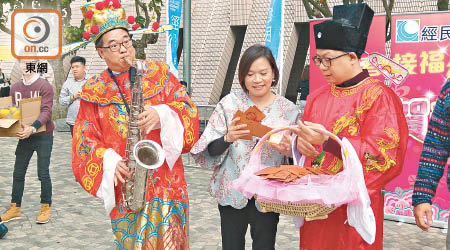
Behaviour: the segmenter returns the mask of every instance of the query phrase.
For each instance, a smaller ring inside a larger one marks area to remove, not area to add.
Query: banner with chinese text
[[[391,51],[391,57],[409,70],[410,74],[404,83],[398,86],[394,84],[390,84],[403,101],[404,112],[408,122],[409,133],[408,148],[402,173],[385,187],[385,215],[403,221],[414,222],[412,202],[413,189],[424,139],[427,131],[428,122],[440,91],[446,79],[450,77],[450,59],[449,55],[450,39],[450,13],[430,13],[417,15],[393,15],[392,20]],[[450,209],[450,194],[447,189],[445,173],[437,188],[432,208],[433,212],[433,221],[447,221]]]
[[[179,31],[181,18],[182,8],[182,0],[167,0],[168,7],[167,18],[169,24],[173,26],[173,29],[168,31],[167,37],[166,50],[166,60],[169,67],[170,72],[174,74],[178,78],[178,62],[177,53],[179,38]]]

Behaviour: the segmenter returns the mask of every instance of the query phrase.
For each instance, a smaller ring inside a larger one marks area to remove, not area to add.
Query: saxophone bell
[[[165,158],[165,154],[163,150],[159,144],[154,141],[150,140],[141,140],[136,143],[133,150],[133,155],[139,165],[147,169],[155,169],[160,167],[164,162]]]

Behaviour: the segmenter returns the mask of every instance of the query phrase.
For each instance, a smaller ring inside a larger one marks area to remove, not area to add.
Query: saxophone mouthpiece
[[[123,60],[128,64],[131,66],[134,66],[135,65],[135,61],[138,61],[135,59],[131,59],[127,57],[123,57],[122,60]]]

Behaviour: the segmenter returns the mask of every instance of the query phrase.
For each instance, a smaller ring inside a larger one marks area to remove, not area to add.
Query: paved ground
[[[51,173],[53,184],[53,193],[52,218],[48,224],[36,225],[35,220],[40,208],[39,200],[40,190],[40,184],[37,178],[36,157],[32,158],[28,171],[22,208],[22,219],[13,221],[6,224],[10,231],[0,242],[0,249],[113,249],[109,219],[105,213],[101,201],[89,195],[75,182],[70,165],[70,133],[56,132],[51,166]],[[191,249],[200,250],[200,249],[211,250],[221,249],[220,228],[219,217],[216,202],[206,193],[211,171],[187,166],[186,171],[191,206],[190,211],[190,239]],[[384,226],[384,249],[392,250],[415,249],[419,250],[445,249],[445,232],[438,229],[432,229],[427,233],[423,232],[414,225],[385,221]],[[15,146],[18,139],[10,138],[0,138],[0,150],[1,154],[0,167],[0,212],[4,211],[9,207]],[[298,249],[298,232],[294,227],[289,218],[282,216],[278,229],[276,249],[285,250]],[[251,249],[251,240],[247,234],[247,249]]]

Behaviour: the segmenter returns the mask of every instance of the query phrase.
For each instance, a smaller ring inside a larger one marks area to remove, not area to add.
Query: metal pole
[[[191,94],[191,1],[189,0],[185,0],[184,2],[183,25],[183,80],[187,82],[187,92],[190,96]]]

